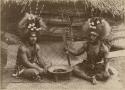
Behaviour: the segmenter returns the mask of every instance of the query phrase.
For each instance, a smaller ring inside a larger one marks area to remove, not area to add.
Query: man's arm
[[[78,56],[82,54],[86,51],[87,44],[86,43],[77,51],[72,50],[74,49],[67,49],[67,53],[68,52],[75,56]]]
[[[39,67],[35,65],[30,62],[29,61],[26,54],[26,48],[24,46],[20,46],[22,47],[19,47],[21,59],[19,60],[22,60],[23,64],[27,67],[32,68],[36,68],[34,69],[40,70],[40,67]]]
[[[108,71],[109,63],[109,61],[107,57],[105,57],[109,55],[107,54],[104,58],[105,71]]]
[[[109,63],[108,54],[109,56],[109,48],[105,45],[103,43],[103,47],[104,51],[103,49],[104,55],[103,59],[104,58],[105,71],[108,71]]]
[[[40,47],[37,43],[36,47],[37,49],[37,58],[41,66],[41,67],[45,68],[46,64],[43,58],[41,57],[40,52]]]

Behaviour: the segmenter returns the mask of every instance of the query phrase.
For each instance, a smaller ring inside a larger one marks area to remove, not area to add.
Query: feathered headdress
[[[41,34],[39,33],[43,30],[46,30],[46,26],[41,17],[38,16],[30,13],[26,13],[25,15],[21,20],[18,25],[20,32],[20,34],[24,35],[31,32],[36,32],[34,33]]]
[[[91,32],[95,32],[99,34],[100,39],[104,39],[105,38],[110,34],[111,30],[111,28],[108,22],[104,19],[100,17],[94,17],[89,19],[87,19],[89,20],[85,22],[85,25],[84,23],[82,30],[83,28],[84,36],[85,34],[87,38],[88,37],[90,33]]]
[[[45,23],[43,21],[42,17],[40,17],[41,14],[44,8],[44,4],[38,11],[39,4],[39,0],[36,2],[35,10],[34,8],[33,10],[34,6],[34,3],[32,2],[27,1],[26,5],[25,4],[22,10],[22,12],[25,12],[26,10],[26,14],[25,15],[21,20],[18,25],[20,35],[23,37],[25,34],[32,32],[34,32],[38,34],[41,34],[41,31],[46,30],[46,28],[47,28]],[[26,8],[26,7],[27,4],[29,8]]]

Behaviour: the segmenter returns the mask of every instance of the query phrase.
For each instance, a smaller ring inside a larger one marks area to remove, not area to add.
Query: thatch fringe
[[[87,9],[93,9],[96,11],[93,13],[98,12],[98,9],[102,14],[107,13],[111,13],[113,17],[114,16],[117,16],[121,18],[124,18],[125,16],[125,0],[6,0],[3,2],[7,2],[11,1],[11,2],[13,1],[19,4],[19,3],[21,4],[25,4],[25,5],[30,2],[37,2],[41,3],[39,2],[44,2],[44,4],[46,4],[46,8],[47,7],[51,6],[51,8],[53,7],[54,9],[55,5],[54,3],[56,3],[56,6],[63,7],[62,8],[66,6],[67,7],[74,7],[74,9],[78,9],[77,13],[78,12],[81,12],[81,9],[83,9],[82,11],[86,13],[89,13],[87,11],[89,10]],[[48,4],[48,6],[46,3],[50,3],[54,5],[52,5]],[[63,5],[61,6],[60,5],[61,3]],[[90,14],[91,10],[89,12]],[[57,5],[58,3],[59,5]],[[69,5],[66,5],[67,4]]]

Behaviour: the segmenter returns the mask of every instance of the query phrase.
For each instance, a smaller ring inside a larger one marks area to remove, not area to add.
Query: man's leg
[[[104,81],[108,80],[110,76],[109,73],[104,71],[105,72],[103,72],[96,74],[96,79],[99,81]]]
[[[39,71],[38,71],[40,76],[42,77],[44,73],[45,75],[46,71],[46,70],[42,68],[41,67]],[[34,65],[38,66],[39,68],[40,66],[38,64],[34,63]]]
[[[96,79],[100,81],[105,81],[109,79],[110,75],[110,74],[107,70],[107,73],[104,68],[104,65],[102,64],[98,64],[96,67],[96,72],[97,70],[96,75]]]
[[[73,67],[73,71],[74,75],[75,75],[88,81],[92,82],[92,84],[96,84],[96,79],[94,77],[88,76],[84,69],[86,68],[82,68],[78,65],[77,65]],[[81,70],[82,69],[84,70]]]
[[[24,69],[24,70],[21,75],[23,77],[28,79],[35,80],[40,79],[40,76],[38,76],[42,73],[37,70],[32,68],[30,69]]]

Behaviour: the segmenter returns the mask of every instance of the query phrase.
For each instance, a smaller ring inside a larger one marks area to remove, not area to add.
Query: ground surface
[[[124,90],[125,88],[125,77],[124,79],[125,73],[125,57],[123,57],[113,58],[111,61],[111,65],[119,71],[119,72],[118,76],[114,76],[109,80],[106,82],[100,82],[96,85],[94,86],[90,83],[86,81],[75,77],[71,77],[71,80],[65,81],[54,82],[45,78],[40,82],[34,82],[22,79],[16,79],[11,76],[13,67],[14,67],[16,58],[16,54],[18,46],[19,45],[9,45],[7,51],[8,49],[8,61],[6,66],[4,70],[3,69],[3,74],[2,76],[3,80],[2,87],[7,90],[20,90],[25,89],[25,90],[29,89],[34,90],[56,90],[54,89],[61,90],[66,90],[70,89],[75,90]],[[47,62],[52,62],[52,66],[53,65],[57,64],[55,65],[63,64],[67,65],[67,60],[65,55],[63,51],[63,43],[59,42],[43,42],[40,44],[41,50],[41,55],[46,61]],[[71,60],[72,65],[73,65],[81,61],[80,58],[85,56],[81,56],[79,57],[72,57],[72,62]],[[81,44],[76,44],[76,46],[80,45]]]

